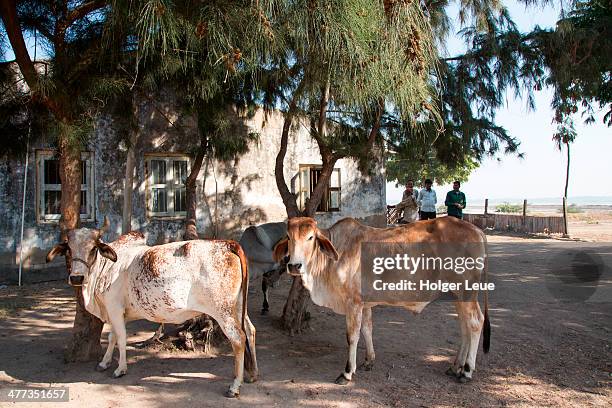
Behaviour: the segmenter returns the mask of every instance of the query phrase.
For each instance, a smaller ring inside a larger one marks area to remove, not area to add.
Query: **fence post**
[[[563,226],[564,230],[563,237],[567,238],[568,236],[569,238],[568,230],[567,211],[567,198],[565,197],[563,197],[563,221],[564,225]]]
[[[527,200],[525,199],[524,198],[523,205],[522,220],[522,224],[523,232],[528,232],[526,226],[527,205]]]
[[[484,211],[484,215],[487,215],[488,213],[488,198],[485,199]]]

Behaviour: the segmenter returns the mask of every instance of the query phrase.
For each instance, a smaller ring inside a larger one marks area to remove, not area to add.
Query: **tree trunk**
[[[313,190],[312,193],[306,203],[304,214],[308,217],[314,217],[316,210],[321,203],[321,202],[329,184],[337,158],[330,154],[322,155],[323,161],[321,172],[318,181]]]
[[[80,287],[75,287],[75,296],[77,301],[75,318],[72,331],[72,337],[64,353],[64,358],[65,362],[99,361],[102,355],[102,348],[100,344],[100,338],[104,324],[101,320],[87,312],[84,305],[82,290]]]
[[[203,161],[206,154],[208,143],[207,138],[203,137],[198,151],[189,175],[186,180],[186,199],[187,213],[184,237],[184,240],[193,240],[198,238],[196,215],[197,205],[197,186],[196,181],[202,167]]]
[[[122,212],[122,234],[125,234],[131,231],[132,209],[133,184],[134,180],[135,156],[135,145],[131,144],[128,149],[126,161],[124,192],[124,200]],[[130,141],[135,140],[135,137],[130,136]]]
[[[568,194],[568,188],[570,169],[570,142],[566,143],[567,151],[567,158],[566,175],[564,193],[564,197],[567,198]]]
[[[295,276],[287,300],[283,309],[282,322],[283,327],[293,335],[300,332],[307,327],[307,322],[310,316],[308,312],[308,309],[311,302],[309,292],[303,285],[301,278]],[[324,161],[323,166],[319,180],[306,204],[304,215],[310,217],[314,216],[317,208],[320,204],[327,186],[331,177],[336,160],[333,156],[328,156]]]
[[[286,209],[289,218],[300,216],[300,211],[298,207],[296,197],[289,189],[284,178],[284,159],[286,155],[289,133],[293,123],[293,119],[297,112],[297,103],[306,82],[303,78],[294,93],[287,112],[285,115],[281,138],[280,148],[275,160],[275,178],[278,189]]]
[[[138,141],[139,135],[138,117],[139,113],[139,95],[137,91],[132,98],[132,120],[129,137],[129,143],[126,161],[125,181],[124,190],[124,202],[122,212],[122,233],[125,234],[131,231],[131,226],[133,207],[132,209],[133,192],[134,172],[136,161],[136,146]]]
[[[316,131],[313,131],[313,136],[318,144],[322,159],[322,166],[321,173],[316,185],[305,206],[304,215],[308,217],[314,217],[316,210],[321,202],[329,184],[333,171],[335,165],[340,156],[331,152],[329,148],[325,143],[326,123],[326,113],[329,100],[329,82],[322,89],[322,95],[320,101],[320,108]],[[283,327],[292,334],[298,333],[306,327],[309,317],[308,308],[310,303],[310,297],[307,289],[303,286],[302,281],[299,277],[294,277],[293,283],[283,310],[282,321]],[[379,131],[382,114],[384,108],[381,101],[378,107],[374,124],[366,142],[366,148],[370,149],[373,147],[375,139]]]
[[[62,240],[65,239],[68,231],[79,227],[80,221],[81,168],[80,150],[71,145],[66,135],[60,135],[59,147],[60,161],[61,196],[61,213],[60,225]],[[85,310],[82,292],[81,288],[75,288],[75,294],[77,302],[75,318],[72,331],[72,336],[64,355],[65,362],[69,362],[99,360],[102,353],[100,338],[103,326],[103,322]],[[68,272],[71,268],[69,257],[66,258]]]
[[[326,117],[330,94],[330,84],[328,80],[322,87],[317,125],[317,129],[312,129],[312,135],[318,143],[322,158],[323,166],[320,177],[311,195],[305,204],[304,215],[309,217],[313,217],[317,208],[320,204],[327,186],[331,177],[336,160],[323,141],[326,133]],[[294,277],[291,289],[283,309],[282,322],[283,327],[288,330],[291,334],[298,333],[307,327],[307,322],[309,318],[308,308],[311,302],[309,292],[303,285],[301,278]],[[287,125],[287,120],[286,118],[281,141],[281,150],[283,159],[286,151],[288,138],[288,130],[291,124]],[[291,195],[291,203],[297,207],[295,196]],[[277,156],[277,168],[276,175],[283,174],[279,171],[279,161]],[[288,214],[291,219],[290,209],[291,208],[287,207]],[[282,167],[282,160],[280,163]]]
[[[564,193],[563,202],[563,210],[564,226],[564,230],[563,237],[569,237],[568,227],[567,206],[567,201],[568,189],[570,169],[570,143],[568,142],[566,143],[567,151],[567,160],[566,173]]]

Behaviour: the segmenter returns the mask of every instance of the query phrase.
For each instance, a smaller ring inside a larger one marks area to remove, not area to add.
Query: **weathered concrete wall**
[[[217,233],[217,237],[237,239],[248,225],[286,220],[286,212],[275,183],[274,167],[283,121],[282,113],[276,112],[265,117],[261,110],[245,122],[244,132],[258,132],[259,141],[251,143],[249,152],[230,163],[205,162],[197,182],[198,209],[197,214],[198,230],[203,237],[210,237]],[[165,220],[147,217],[146,202],[145,153],[163,153],[170,152],[192,155],[195,138],[195,124],[187,120],[181,120],[181,133],[166,120],[176,120],[178,116],[172,109],[172,95],[162,95],[163,103],[143,103],[139,110],[139,137],[135,148],[136,160],[133,195],[132,229],[142,231],[150,245],[180,240],[184,230],[184,220]],[[127,148],[123,137],[116,132],[110,117],[100,119],[87,149],[94,152],[94,174],[95,222],[82,224],[88,226],[100,224],[105,215],[111,220],[111,229],[104,239],[111,241],[120,235],[121,227]],[[385,225],[385,184],[384,169],[378,168],[373,177],[364,176],[357,170],[357,163],[351,160],[339,160],[335,168],[341,168],[341,211],[317,214],[320,224],[325,227],[344,217],[350,216],[361,219],[369,225]],[[0,282],[15,278],[19,260],[19,240],[23,183],[24,158],[2,158],[0,164]],[[41,275],[44,268],[61,266],[62,260],[55,260],[52,265],[44,265],[45,253],[59,240],[59,228],[54,223],[36,223],[36,161],[35,149],[53,147],[47,142],[41,141],[30,152],[27,181],[24,239],[24,276],[30,281]],[[300,164],[320,164],[321,160],[317,145],[308,134],[308,126],[295,126],[291,134],[285,161],[285,179],[291,188],[291,181],[298,173]]]

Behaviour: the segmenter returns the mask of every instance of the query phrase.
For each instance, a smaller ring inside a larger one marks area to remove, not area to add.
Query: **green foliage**
[[[521,213],[522,211],[522,206],[517,204],[511,204],[507,202],[502,203],[496,206],[495,212],[500,213]]]
[[[401,123],[389,135],[391,150],[387,164],[391,169],[390,178],[400,180],[408,174],[422,173],[428,163],[443,164],[469,163],[467,157],[479,161],[486,155],[492,156],[499,152],[518,154],[519,141],[495,123],[495,112],[504,105],[508,91],[526,98],[529,108],[534,108],[534,92],[548,86],[554,90],[553,106],[558,130],[551,136],[559,148],[572,142],[576,136],[571,116],[581,110],[587,124],[593,122],[594,104],[605,111],[604,122],[610,125],[612,121],[612,94],[610,84],[610,56],[612,52],[612,13],[610,0],[579,0],[572,3],[572,10],[560,19],[555,29],[536,29],[529,33],[520,33],[506,11],[498,2],[484,3],[470,3],[470,8],[462,8],[462,22],[468,13],[474,17],[475,25],[463,27],[462,33],[468,45],[466,54],[443,59],[433,80],[442,85],[442,96],[437,100],[444,124],[441,129],[427,124],[416,130]],[[429,2],[429,13],[436,32],[440,35],[448,31],[448,22],[443,11],[449,2]],[[398,169],[395,163],[405,163],[407,167]],[[421,157],[421,165],[415,164]],[[530,5],[538,2],[525,1]]]
[[[111,96],[124,91],[127,82],[117,67],[117,60],[112,58],[122,46],[121,40],[102,44],[108,8],[103,3],[89,13],[78,13],[81,3],[67,3],[65,9],[52,2],[25,0],[17,3],[17,14],[24,37],[36,35],[37,46],[44,49],[48,57],[43,63],[34,61],[38,74],[35,86],[32,90],[26,85],[16,63],[3,63],[6,75],[0,76],[0,85],[5,91],[0,99],[0,109],[2,116],[0,123],[0,131],[3,135],[2,152],[8,153],[24,150],[26,142],[42,138],[53,141],[60,135],[76,147],[85,142],[92,130],[95,117],[105,106]],[[0,43],[4,50],[10,44],[6,41]],[[68,15],[75,12],[74,18]],[[29,133],[30,123],[33,129]]]
[[[389,148],[387,159],[388,179],[400,181],[408,177],[419,179],[423,177],[435,178],[439,182],[447,182],[456,179],[465,180],[485,156],[493,156],[501,151],[507,154],[518,154],[519,141],[495,123],[495,112],[504,105],[506,93],[511,90],[520,95],[535,80],[531,71],[540,69],[537,61],[520,59],[520,35],[505,9],[501,8],[497,2],[484,2],[479,6],[471,4],[470,12],[461,16],[465,22],[470,14],[475,24],[466,27],[461,31],[471,46],[465,54],[455,57],[440,59],[440,69],[434,72],[432,81],[440,85],[441,95],[434,100],[436,110],[440,112],[443,124],[423,120],[417,128],[397,117],[390,117],[386,126],[386,141]],[[447,2],[433,3],[431,7],[445,7]],[[432,15],[438,15],[443,11],[433,9]],[[531,91],[527,91],[527,97],[531,98]],[[435,24],[446,25],[443,21]]]
[[[436,158],[435,151],[425,152],[420,156],[414,154],[406,149],[399,153],[393,154],[386,161],[386,170],[387,180],[393,180],[402,185],[410,178],[418,185],[422,184],[423,180],[428,178],[433,180],[439,184],[447,184],[456,180],[463,181],[467,181],[469,174],[479,166],[479,162],[471,157],[467,157],[465,161],[459,161],[455,163],[445,163]],[[409,156],[402,156],[406,152],[411,153]]]
[[[283,53],[272,55],[258,79],[262,92],[260,99],[266,108],[279,107],[287,110],[292,99],[297,103],[297,113],[312,120],[311,133],[321,147],[338,157],[354,157],[360,159],[364,169],[371,168],[372,156],[368,142],[368,137],[380,106],[395,110],[398,116],[414,125],[423,117],[439,122],[438,112],[432,107],[428,110],[422,108],[435,96],[434,88],[429,80],[429,73],[435,71],[435,52],[430,30],[417,3],[407,2],[393,2],[387,9],[380,3],[374,6],[368,0],[335,0],[319,2],[305,1],[278,2],[273,21],[274,43],[283,44]],[[328,123],[325,133],[319,134],[318,125],[322,119]],[[322,100],[328,103],[322,108]]]
[[[574,214],[578,213],[582,213],[585,211],[576,204],[571,204],[566,208],[567,213],[571,213]],[[562,212],[563,210],[561,209],[560,211]]]
[[[612,0],[575,0],[569,13],[559,20],[554,32],[540,32],[541,37],[540,45],[550,72],[546,82],[554,88],[553,107],[556,113],[555,118],[556,123],[563,123],[566,118],[581,110],[586,122],[591,123],[595,122],[594,114],[596,107],[605,111],[604,122],[612,126],[612,79],[610,59],[612,52]]]

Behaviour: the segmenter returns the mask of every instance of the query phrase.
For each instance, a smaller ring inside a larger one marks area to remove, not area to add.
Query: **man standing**
[[[420,220],[432,219],[436,218],[436,207],[437,199],[435,191],[431,188],[433,184],[431,179],[426,179],[424,183],[425,186],[426,187],[419,192],[417,202],[420,207]]]
[[[397,206],[402,208],[403,214],[398,223],[409,223],[413,222],[417,220],[418,210],[417,202],[418,198],[418,190],[414,188],[414,183],[412,179],[409,179],[406,183],[402,198],[402,202]]]
[[[464,217],[462,211],[466,205],[466,198],[464,193],[460,191],[460,182],[456,180],[453,184],[453,190],[448,192],[446,196],[445,204],[448,208],[447,212],[449,216],[452,216],[461,219]]]

